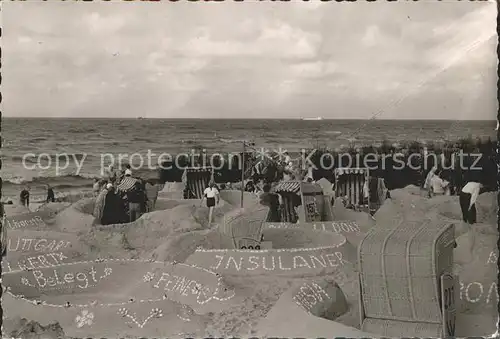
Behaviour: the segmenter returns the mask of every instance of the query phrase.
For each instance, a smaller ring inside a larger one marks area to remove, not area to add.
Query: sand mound
[[[315,316],[331,320],[333,320],[347,311],[348,307],[346,298],[336,281],[323,279],[316,279],[312,281],[299,282],[292,290],[293,295],[292,300],[307,312]]]
[[[5,212],[8,217],[29,213],[30,211],[27,206],[18,205],[12,204],[14,205],[4,205]]]
[[[496,193],[492,192],[487,192],[480,195],[479,196],[476,202],[477,220],[480,223],[492,224],[496,224],[497,215],[498,207],[497,202]],[[439,203],[439,213],[442,215],[452,219],[462,220],[462,214],[460,206],[458,197],[445,197],[444,201]]]
[[[241,207],[241,191],[237,190],[222,190],[220,193],[220,198],[228,203],[234,207]],[[248,192],[244,192],[243,199],[243,208],[253,208],[259,204],[259,199],[258,195]]]
[[[11,320],[3,325],[7,328],[16,328],[10,332],[8,336],[12,338],[33,339],[66,339],[67,337],[64,332],[62,328],[58,322],[51,323],[45,326],[43,326],[39,323],[35,321],[29,321],[25,318],[18,317],[17,319]]]

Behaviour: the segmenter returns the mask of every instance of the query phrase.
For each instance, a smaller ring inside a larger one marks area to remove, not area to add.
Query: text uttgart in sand
[[[18,237],[16,238],[12,238],[7,240],[7,253],[16,252],[53,252],[71,247],[71,242],[63,240],[40,238],[36,239],[28,238],[22,238]]]
[[[235,255],[228,256],[220,255],[215,255],[217,263],[209,268],[215,270],[234,270],[239,271],[244,270],[251,271],[261,269],[272,271],[288,271],[302,269],[312,269],[343,266],[348,261],[344,260],[341,252],[336,252],[332,253],[313,255],[309,254],[299,255],[291,255],[291,252],[286,255],[271,255],[268,253],[247,256],[242,254],[239,258]]]

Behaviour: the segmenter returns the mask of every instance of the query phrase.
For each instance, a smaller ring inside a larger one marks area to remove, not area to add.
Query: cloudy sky
[[[240,118],[289,118],[322,116],[326,118],[369,118],[374,115],[383,119],[496,119],[496,38],[495,27],[496,7],[493,2],[443,1],[352,3],[321,2],[171,3],[82,3],[81,2],[8,2],[3,4],[2,94],[5,116],[91,117]]]

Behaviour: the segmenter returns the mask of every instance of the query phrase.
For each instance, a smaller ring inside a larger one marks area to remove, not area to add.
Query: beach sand
[[[479,223],[472,226],[462,224],[458,197],[423,198],[418,187],[411,186],[391,192],[393,199],[387,201],[375,215],[376,221],[366,213],[352,211],[335,204],[334,211],[336,220],[356,221],[359,232],[328,232],[318,237],[318,231],[282,231],[284,240],[273,245],[273,250],[263,251],[263,263],[244,259],[259,256],[254,252],[216,251],[231,248],[231,242],[216,230],[226,214],[240,213],[239,191],[224,191],[214,214],[215,220],[208,229],[208,210],[197,200],[182,200],[180,184],[168,184],[159,195],[156,209],[130,224],[94,227],[92,218],[93,198],[87,198],[74,203],[53,203],[39,207],[40,211],[49,210],[58,212],[44,228],[28,227],[22,230],[32,238],[45,240],[45,247],[11,250],[4,260],[3,286],[9,290],[3,295],[4,335],[18,335],[31,331],[42,332],[49,338],[57,338],[57,333],[72,337],[109,337],[266,336],[285,337],[378,336],[359,331],[356,248],[364,234],[376,224],[406,213],[427,215],[434,220],[445,220],[454,223],[458,246],[455,250],[455,271],[463,285],[457,318],[457,336],[488,335],[496,331],[496,269],[496,220],[497,205],[494,193],[481,194],[477,202]],[[345,299],[338,296],[326,302],[329,309],[340,310],[334,321],[309,314],[293,301],[292,291],[303,283],[328,281],[336,281]],[[58,265],[34,265],[33,271],[21,271],[16,266],[30,258],[46,255],[49,251],[61,253]],[[296,270],[291,269],[298,257],[306,258],[305,253],[337,262],[326,267],[304,264]],[[250,211],[258,205],[257,197],[245,192],[245,210]],[[26,208],[14,205],[6,205],[7,216],[20,215],[27,212]],[[48,246],[52,238],[67,241],[70,245],[57,248]],[[23,235],[19,229],[8,233],[11,244]],[[61,326],[44,327],[57,322]],[[201,246],[207,252],[196,252]],[[273,269],[268,269],[272,258]],[[212,264],[211,258],[220,262]],[[35,286],[43,286],[42,292]]]

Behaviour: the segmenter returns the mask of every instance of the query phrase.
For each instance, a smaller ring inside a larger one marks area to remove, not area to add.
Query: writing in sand
[[[16,252],[52,252],[71,247],[71,242],[63,240],[40,238],[37,239],[16,237],[18,238],[12,238],[7,240],[7,253]]]
[[[42,218],[42,214],[38,212],[33,212],[25,214],[14,216],[6,218],[6,224],[9,229],[15,229],[28,227],[33,226],[37,227],[38,226],[45,226],[46,224]]]
[[[77,288],[78,289],[86,289],[96,285],[101,280],[112,274],[112,269],[107,267],[102,269],[102,274],[92,265],[91,267],[81,268],[76,270],[71,266],[62,266],[52,269],[40,269],[29,271],[26,276],[21,276],[21,283],[28,286],[34,287],[40,290],[67,289]]]
[[[196,301],[200,304],[204,304],[213,298],[214,293],[216,293],[215,287],[213,291],[212,291],[209,286],[204,285],[193,279],[182,276],[175,275],[163,272],[158,280],[153,286],[155,288],[161,288],[166,291],[168,295],[174,299],[179,299],[176,297],[183,297],[196,296]],[[214,277],[214,287],[217,286],[217,282]]]
[[[359,233],[360,231],[359,225],[354,222],[349,221],[343,222],[336,221],[334,222],[322,222],[296,223],[298,224],[290,223],[274,223],[266,222],[264,227],[272,229],[275,228],[282,229],[295,228],[310,229],[326,231],[338,233],[343,233],[341,232],[350,233]]]
[[[26,271],[45,268],[55,267],[65,263],[65,259],[69,259],[61,252],[55,252],[51,253],[46,253],[21,259],[16,262],[8,261],[2,261],[2,267],[7,269],[8,272],[12,271],[17,269]]]
[[[327,292],[320,286],[313,282],[310,284],[306,283],[300,287],[299,292],[293,297],[293,301],[302,308],[308,312],[310,312],[313,307],[319,303],[331,299]]]
[[[347,261],[343,259],[342,253],[338,252],[314,255],[310,254],[296,255],[292,252],[283,252],[283,255],[278,254],[274,255],[264,251],[262,254],[254,253],[240,253],[227,256],[221,255],[215,255],[217,262],[215,265],[210,267],[210,269],[217,270],[234,270],[239,271],[243,270],[252,271],[260,269],[271,271],[287,271],[301,269],[311,269],[343,266]]]

